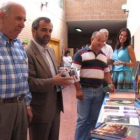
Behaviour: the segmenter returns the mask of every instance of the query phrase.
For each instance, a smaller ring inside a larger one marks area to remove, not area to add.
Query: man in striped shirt
[[[108,67],[107,62],[107,58],[106,56],[101,50],[104,45],[105,41],[105,38],[103,33],[97,31],[92,34],[91,41],[91,45],[86,47],[82,49],[76,53],[73,60],[72,67],[76,68],[80,70],[80,84],[79,82],[75,83],[77,102],[77,110],[78,114],[77,123],[76,127],[75,140],[89,140],[90,138],[90,130],[94,129],[95,127],[99,112],[102,104],[103,96],[103,88],[102,84],[104,79],[109,85],[110,83],[113,91],[114,89],[114,85],[112,85],[112,81],[109,68]]]
[[[28,83],[28,60],[25,52],[21,43],[17,37],[24,27],[24,23],[26,19],[26,14],[25,10],[23,6],[17,3],[13,2],[5,2],[7,3],[3,3],[0,7],[0,140],[26,140],[27,138],[27,129],[28,125],[27,114],[30,122],[32,118],[32,112],[30,106],[31,97],[31,93],[29,92]]]

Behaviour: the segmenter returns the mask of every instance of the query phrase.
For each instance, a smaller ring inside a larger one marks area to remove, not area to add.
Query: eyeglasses
[[[105,44],[106,42],[103,40],[99,39],[96,37],[95,37],[98,42]]]

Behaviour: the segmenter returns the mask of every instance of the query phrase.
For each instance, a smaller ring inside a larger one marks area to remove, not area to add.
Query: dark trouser
[[[48,123],[32,123],[29,128],[30,138],[30,140],[57,140],[59,139],[59,135],[60,119],[60,112],[57,112],[53,120]]]
[[[21,103],[0,103],[0,140],[27,140],[27,129],[28,125],[27,116],[27,112],[24,101],[19,102]]]

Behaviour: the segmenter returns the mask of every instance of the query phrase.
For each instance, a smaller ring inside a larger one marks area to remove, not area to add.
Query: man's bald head
[[[24,27],[24,23],[26,20],[26,13],[25,9],[21,4],[14,2],[9,1],[4,3],[0,6],[0,31],[4,34],[10,39],[15,39],[17,37]]]

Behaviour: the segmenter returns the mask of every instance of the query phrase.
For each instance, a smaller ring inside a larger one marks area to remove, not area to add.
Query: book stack
[[[105,100],[107,104],[108,105],[103,105],[100,112],[97,123],[100,124],[98,127],[91,131],[91,137],[105,140],[118,140],[127,137],[131,137],[136,139],[134,140],[140,140],[140,122],[139,124],[140,109],[139,109],[135,107],[135,103],[134,101],[122,100],[124,101],[116,100]]]
[[[103,123],[95,129],[91,131],[91,137],[105,140],[119,140],[123,138],[130,137],[135,138],[135,140],[140,140],[140,128],[139,128],[135,126],[126,125],[120,124],[108,123],[104,122],[106,123]]]

